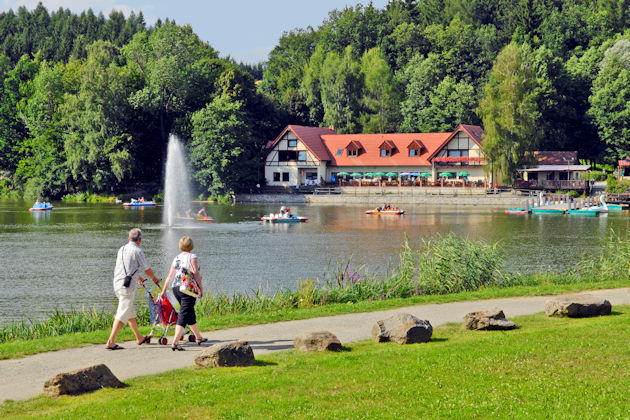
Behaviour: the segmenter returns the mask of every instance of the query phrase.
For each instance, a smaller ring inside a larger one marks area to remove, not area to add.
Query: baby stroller
[[[149,336],[154,337],[154,332],[158,331],[160,335],[157,342],[162,345],[166,345],[168,341],[167,336],[170,330],[174,328],[177,322],[178,316],[178,312],[176,311],[168,298],[162,300],[158,297],[154,298],[150,290],[143,284],[143,288],[144,288],[148,298],[149,315],[152,326]],[[183,341],[184,336],[189,334],[188,339],[191,342],[195,341],[195,337],[189,330],[185,330],[183,335],[181,338]]]

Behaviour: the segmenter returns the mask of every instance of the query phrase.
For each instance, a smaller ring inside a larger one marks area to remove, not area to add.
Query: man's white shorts
[[[118,308],[116,314],[114,318],[126,324],[129,319],[136,319],[136,313],[134,301],[135,299],[135,289],[120,289],[115,291],[115,293],[119,300]]]

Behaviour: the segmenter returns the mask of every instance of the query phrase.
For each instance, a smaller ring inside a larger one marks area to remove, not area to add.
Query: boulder
[[[77,370],[67,373],[61,373],[50,379],[45,382],[43,390],[44,394],[49,396],[72,395],[77,395],[98,390],[102,388],[121,388],[126,386],[117,379],[107,366],[103,364],[99,364],[86,368]]]
[[[195,364],[200,367],[217,367],[252,366],[255,364],[255,360],[252,348],[247,342],[240,341],[238,342],[232,342],[216,344],[206,349],[195,357]]]
[[[428,342],[432,335],[432,327],[428,320],[421,320],[411,314],[405,313],[398,313],[384,320],[380,320],[372,327],[372,337],[375,342],[383,342],[392,341],[400,344],[404,344]]]
[[[485,311],[468,313],[464,316],[463,321],[462,328],[470,330],[508,330],[513,329],[517,326],[511,321],[507,320],[503,311],[499,308],[495,308],[490,310]]]
[[[338,338],[330,332],[325,331],[323,332],[319,332],[303,333],[294,338],[294,346],[297,350],[306,352],[315,351],[341,351],[342,345]]]
[[[587,294],[580,295],[564,296],[552,299],[546,302],[545,312],[547,316],[555,316],[582,317],[589,317],[605,315],[610,315],[612,307],[608,300],[599,298],[593,295]]]

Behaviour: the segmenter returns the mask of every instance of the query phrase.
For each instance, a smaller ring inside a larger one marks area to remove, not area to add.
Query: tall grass
[[[251,314],[282,311],[329,304],[401,298],[422,295],[446,294],[477,290],[487,287],[507,287],[521,285],[559,284],[604,281],[621,278],[630,281],[630,238],[620,236],[612,232],[598,255],[586,258],[573,268],[560,272],[519,273],[505,269],[505,260],[497,244],[488,244],[452,234],[440,235],[422,243],[417,249],[413,249],[405,238],[397,265],[388,268],[385,275],[373,275],[364,267],[353,268],[351,260],[329,266],[322,281],[306,280],[298,281],[296,290],[281,290],[272,294],[265,294],[260,288],[252,293],[219,294],[206,296],[197,303],[196,310],[199,317],[238,314]],[[86,310],[55,311],[48,319],[41,321],[14,321],[0,327],[0,343],[15,339],[33,339],[70,333],[109,329],[113,321],[113,312]],[[137,312],[139,325],[149,325],[149,318],[147,305],[140,303]]]

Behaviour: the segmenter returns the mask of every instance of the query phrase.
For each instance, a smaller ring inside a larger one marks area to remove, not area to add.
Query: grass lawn
[[[40,396],[27,401],[5,403],[0,408],[0,418],[49,416],[53,418],[324,418],[471,418],[475,416],[495,418],[628,418],[630,407],[630,306],[619,306],[611,316],[584,319],[548,318],[541,314],[514,318],[519,328],[509,332],[483,332],[461,331],[459,324],[435,328],[432,342],[414,345],[380,344],[370,342],[350,343],[342,353],[302,353],[287,351],[259,357],[257,365],[249,368],[198,369],[193,367],[127,381],[128,388],[116,390],[108,389],[77,397],[51,398]]]
[[[248,314],[224,315],[213,317],[198,317],[198,325],[202,331],[208,331],[233,327],[336,315],[350,313],[378,311],[420,304],[437,303],[506,297],[531,296],[550,294],[557,294],[589,290],[625,287],[630,286],[626,280],[621,279],[613,281],[586,282],[563,284],[556,284],[529,286],[517,286],[502,288],[486,288],[471,292],[465,292],[442,295],[428,295],[353,303],[330,304],[308,308]],[[44,352],[104,343],[108,340],[110,329],[81,333],[68,334],[43,338],[35,340],[15,340],[0,344],[0,359],[18,358]],[[133,334],[129,328],[124,328],[119,335],[118,341],[133,340]],[[141,333],[148,334],[150,327],[140,327]]]

